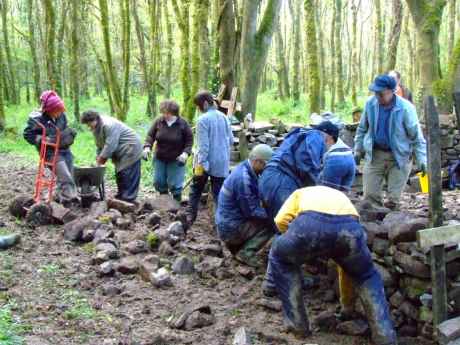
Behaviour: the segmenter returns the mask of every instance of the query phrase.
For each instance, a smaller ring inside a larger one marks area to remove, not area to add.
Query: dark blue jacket
[[[238,165],[227,178],[226,178],[219,194],[216,214],[215,218],[219,235],[223,241],[231,237],[232,232],[236,231],[241,224],[251,219],[268,219],[266,211],[262,206],[258,191],[258,179],[251,166],[248,159]]]
[[[62,113],[57,119],[53,119],[45,113],[35,111],[30,114],[26,127],[23,132],[23,136],[26,141],[30,144],[36,146],[39,151],[40,147],[42,132],[42,128],[36,123],[38,122],[45,126],[46,130],[46,136],[50,138],[51,141],[54,141],[56,137],[56,129],[54,126],[58,127],[62,133],[68,126],[68,125],[65,113]],[[68,149],[60,149],[59,152],[64,155],[71,151]],[[51,147],[47,153],[47,159],[49,160],[51,157],[52,151]]]
[[[296,182],[298,188],[304,187],[307,182],[312,181],[316,183],[321,170],[321,164],[322,158],[326,150],[325,140],[321,132],[317,130],[304,128],[298,128],[291,131],[285,138],[281,146],[276,150],[267,166],[268,167],[275,167],[279,170],[288,175]]]

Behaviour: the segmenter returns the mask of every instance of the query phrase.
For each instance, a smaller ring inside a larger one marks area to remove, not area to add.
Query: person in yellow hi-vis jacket
[[[310,331],[306,308],[303,302],[301,265],[310,257],[321,257],[327,259],[333,259],[351,279],[357,295],[360,299],[367,315],[375,345],[397,345],[397,340],[393,324],[391,320],[382,280],[372,261],[365,233],[359,221],[358,213],[348,197],[340,191],[324,186],[314,186],[296,190],[286,201],[275,218],[275,222],[279,230],[284,233],[274,240],[269,255],[269,266],[278,295],[282,302],[285,326],[287,330],[301,336],[308,336]]]

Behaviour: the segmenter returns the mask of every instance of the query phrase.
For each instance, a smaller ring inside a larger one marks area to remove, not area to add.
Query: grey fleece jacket
[[[111,158],[117,173],[123,170],[141,159],[142,153],[142,146],[141,139],[135,131],[116,119],[108,116],[101,116],[101,121],[93,132],[95,138],[98,155],[107,159]]]

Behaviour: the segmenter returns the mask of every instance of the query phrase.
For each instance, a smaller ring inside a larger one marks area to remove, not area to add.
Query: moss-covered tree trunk
[[[63,76],[63,65],[64,45],[67,22],[68,4],[64,0],[61,5],[60,21],[59,26],[57,38],[57,47],[56,68],[57,72],[56,81],[56,93],[64,95],[63,88],[63,81],[64,83]],[[71,4],[74,1],[70,1]]]
[[[4,72],[3,74],[1,70],[0,73],[0,132],[1,132],[5,129],[6,125],[6,121],[5,108],[4,103],[5,105],[4,98],[4,91],[6,88],[6,86],[4,82],[5,78],[4,77]],[[0,49],[0,67],[5,65],[2,49]]]
[[[417,36],[417,55],[420,68],[420,86],[422,99],[427,95],[433,95],[433,83],[439,79],[438,60],[439,48],[439,33],[443,10],[446,4],[446,0],[406,0],[415,25]]]
[[[314,112],[319,114],[321,110],[320,107],[320,83],[319,72],[318,57],[317,40],[316,29],[315,12],[316,14],[314,0],[304,0],[305,28],[307,43],[308,78],[308,96],[310,109],[310,113]]]
[[[320,108],[323,109],[325,108],[325,104],[326,96],[325,98],[326,76],[326,56],[324,46],[324,33],[322,29],[322,17],[320,13],[321,9],[321,0],[316,0],[315,5],[315,16],[317,32],[318,52],[319,73],[320,81]]]
[[[223,0],[217,0],[218,16],[217,26],[218,36],[218,42],[219,72],[221,83],[226,86],[225,95],[224,94],[225,99],[230,99],[231,91],[235,84],[235,77],[236,39],[236,21],[234,3],[233,1]]]
[[[202,0],[201,7],[201,13],[203,14],[202,23],[200,27],[200,52],[201,56],[200,63],[200,78],[199,89],[208,89],[209,74],[211,63],[211,55],[209,38],[208,21],[210,4],[209,0]]]
[[[129,81],[130,37],[129,1],[130,0],[120,0],[120,11],[122,30],[121,44],[123,52],[122,51],[123,75],[123,93],[114,67],[112,55],[109,22],[109,13],[107,0],[99,0],[100,16],[101,27],[103,35],[104,48],[106,61],[102,64],[106,74],[106,80],[107,92],[110,93],[110,97],[116,117],[122,121],[126,120],[127,113],[129,105],[128,103]]]
[[[281,99],[290,98],[290,87],[289,83],[287,66],[285,56],[285,47],[282,36],[281,27],[278,27],[275,33],[276,49],[277,65],[277,70],[279,87],[279,91]]]
[[[79,1],[72,1],[70,5],[71,9],[71,55],[70,74],[72,95],[72,99],[74,114],[74,118],[77,125],[79,124],[80,120],[80,64],[79,57],[80,51],[79,46],[80,29],[79,31],[80,23],[80,7],[81,5]]]
[[[52,0],[43,0],[43,4],[45,13],[45,35],[46,39],[45,46],[47,78],[47,88],[52,88],[50,89],[56,90],[58,84],[58,80],[59,76],[57,71],[55,42],[56,40],[56,19],[55,8],[54,4]]]
[[[40,70],[36,46],[35,24],[33,15],[34,11],[34,0],[28,0],[27,5],[28,35],[29,33],[28,43],[30,48],[30,52],[32,60],[32,65],[34,85],[34,103],[38,103],[41,91]]]
[[[148,91],[150,87],[150,77],[148,71],[148,67],[146,54],[145,41],[144,37],[145,33],[144,28],[140,20],[138,10],[138,0],[131,0],[132,14],[134,21],[135,28],[137,40],[139,51],[139,65],[142,75],[142,82],[141,93],[149,92]],[[150,108],[151,107],[147,107],[147,113]],[[153,114],[147,114],[151,116]]]
[[[173,57],[174,40],[173,35],[173,31],[172,24],[170,16],[169,3],[168,1],[163,1],[163,16],[165,25],[167,44],[165,75],[166,84],[165,89],[165,97],[170,99],[172,86],[171,87],[172,81]]]
[[[6,60],[7,72],[7,76],[9,84],[8,86],[9,90],[10,100],[13,104],[20,104],[20,96],[17,84],[16,73],[15,67],[13,63],[13,57],[11,51],[10,43],[9,39],[8,20],[8,4],[7,0],[0,1],[0,6],[2,21],[2,25],[3,43],[6,56]]]
[[[150,26],[149,34],[150,48],[149,54],[150,58],[150,62],[148,66],[149,69],[147,73],[149,79],[147,93],[147,105],[146,113],[150,116],[154,117],[157,111],[157,104],[158,90],[157,86],[159,77],[158,67],[159,61],[158,53],[160,48],[160,18],[161,10],[159,0],[148,0],[148,15]]]
[[[448,43],[448,56],[450,57],[452,53],[455,41],[455,37],[456,17],[456,0],[448,0],[449,2],[449,16]]]
[[[392,21],[393,23],[389,38],[388,49],[387,47],[388,56],[387,60],[386,71],[389,71],[394,69],[396,65],[396,62],[398,47],[402,25],[403,15],[403,9],[401,0],[392,0]]]
[[[353,0],[351,5],[352,23],[352,47],[351,70],[351,98],[353,106],[357,107],[357,96],[358,74],[358,63],[359,65],[358,56],[357,29],[357,22],[359,9],[361,2],[362,1]]]
[[[336,68],[335,49],[336,45],[335,36],[335,27],[336,23],[335,20],[331,20],[330,43],[330,66],[331,64],[330,71],[330,90],[331,96],[330,101],[330,105],[329,107],[331,111],[335,110],[336,87]],[[336,18],[336,7],[334,2],[332,18]]]
[[[336,79],[337,99],[339,103],[344,103],[345,99],[344,94],[344,78],[343,69],[342,46],[341,34],[342,28],[342,0],[335,0],[335,37],[336,47],[334,56],[336,60]]]
[[[414,90],[415,84],[415,54],[410,53],[407,54],[408,60],[408,71],[406,80],[410,84],[408,85],[411,90]],[[404,30],[403,32],[405,37],[407,49],[408,52],[414,52],[415,50],[414,45],[412,41],[411,34],[409,29],[410,15],[411,14],[407,13],[404,20]]]
[[[202,37],[203,26],[207,26],[208,10],[209,4],[207,0],[193,0],[192,13],[192,45],[191,50],[192,54],[191,61],[191,95],[195,95],[199,90],[201,85],[201,78],[202,74],[200,70],[201,64],[201,60],[207,58],[203,55],[204,51],[202,50],[203,46],[201,43]],[[193,101],[193,97],[190,97],[188,106],[187,107],[187,112],[190,116],[189,119],[192,120],[195,112],[195,106]]]
[[[278,23],[281,3],[281,0],[268,0],[261,20],[258,28],[257,26],[258,20],[258,9],[262,0],[244,1],[242,12],[243,10],[242,31],[240,52],[241,82],[242,114],[252,113],[255,116],[257,102],[257,96],[260,84],[261,75],[265,64],[268,50],[272,39],[273,33]]]
[[[301,76],[300,69],[300,62],[301,58],[300,55],[301,51],[300,47],[301,41],[301,0],[295,0],[295,9],[293,12],[294,16],[293,17],[294,32],[293,43],[293,62],[292,69],[293,73],[292,82],[292,93],[294,101],[297,102],[300,100],[300,80]]]
[[[193,119],[194,111],[190,113],[188,106],[190,103],[191,94],[190,83],[190,44],[189,40],[190,32],[190,20],[189,16],[190,6],[190,0],[183,0],[179,2],[178,0],[172,0],[172,4],[174,9],[176,20],[178,24],[180,32],[181,32],[180,39],[181,64],[180,77],[182,87],[183,103],[183,114],[187,119],[191,120]]]
[[[384,59],[384,53],[383,49],[384,35],[382,18],[381,1],[379,0],[374,0],[374,4],[375,30],[375,39],[376,39],[375,43],[376,45],[375,49],[376,59],[375,57],[376,65],[376,74],[380,74],[383,73],[384,65],[383,67]]]

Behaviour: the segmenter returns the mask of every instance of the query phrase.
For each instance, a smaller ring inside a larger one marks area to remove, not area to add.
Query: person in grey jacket
[[[101,116],[97,111],[90,110],[82,114],[81,122],[89,127],[93,133],[95,138],[97,150],[97,156],[96,160],[98,165],[104,165],[109,158],[111,158],[116,170],[116,181],[118,189],[117,199],[123,200],[129,202],[134,202],[137,197],[140,183],[141,171],[142,146],[140,138],[135,131],[116,119],[108,116]]]

